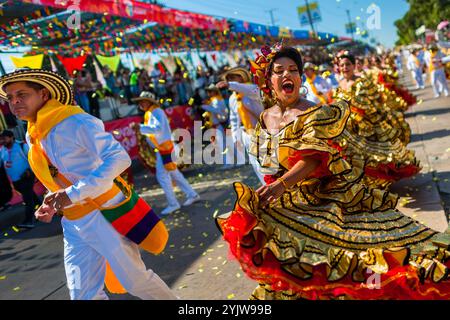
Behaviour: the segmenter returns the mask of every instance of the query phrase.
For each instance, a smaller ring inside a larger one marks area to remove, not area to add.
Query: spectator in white
[[[13,183],[15,189],[22,195],[25,206],[25,220],[17,227],[30,228],[34,228],[34,214],[36,206],[40,205],[40,201],[33,189],[35,181],[35,177],[30,167],[28,160],[28,154],[29,148],[27,144],[23,142],[19,142],[15,141],[13,131],[5,130],[0,134],[4,140],[4,146],[0,151],[0,160],[5,167],[7,174]]]
[[[304,85],[307,89],[308,93],[307,94],[306,99],[313,102],[317,104],[323,104],[327,103],[327,97],[331,89],[326,80],[316,74],[316,66],[308,61],[304,66],[304,76],[305,78]]]
[[[414,79],[416,83],[416,88],[419,89],[424,89],[425,87],[423,79],[423,72],[422,74],[423,66],[423,62],[419,57],[419,51],[421,51],[416,49],[409,55],[407,65],[408,68],[411,72]]]
[[[244,150],[249,151],[250,146],[251,132],[255,127],[264,108],[260,96],[260,91],[257,85],[251,83],[251,75],[244,67],[236,67],[225,72],[221,77],[225,80],[220,82],[216,85],[220,90],[226,88],[234,92],[229,99],[229,106],[230,112],[229,117],[232,133],[233,141],[237,151],[237,160],[245,159],[245,155]],[[265,184],[257,159],[253,156],[249,154],[249,160],[252,165],[257,176],[262,184]]]
[[[424,59],[427,66],[430,72],[431,78],[431,83],[434,93],[434,98],[439,98],[442,93],[443,93],[445,97],[449,97],[449,90],[448,86],[445,72],[445,68],[442,60],[444,57],[443,53],[440,51],[436,45],[432,45],[429,50],[425,55]]]
[[[139,125],[141,133],[147,136],[147,142],[154,148],[158,150],[156,153],[156,177],[166,196],[168,205],[160,214],[167,215],[180,209],[180,205],[175,195],[172,184],[173,179],[186,196],[187,200],[183,204],[183,206],[188,206],[200,200],[200,196],[193,189],[183,175],[178,169],[176,164],[172,158],[172,153],[174,149],[174,144],[172,140],[172,135],[168,119],[165,113],[161,108],[154,93],[149,91],[143,91],[139,97],[133,99],[134,102],[137,102],[140,109],[145,112],[144,119],[144,124]]]

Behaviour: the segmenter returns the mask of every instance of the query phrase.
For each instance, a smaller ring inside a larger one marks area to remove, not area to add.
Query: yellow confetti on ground
[[[224,265],[229,261],[226,260],[225,259],[222,263],[222,265]]]
[[[214,274],[216,275],[218,275],[223,272],[221,271],[219,271]]]
[[[0,276],[0,280],[5,280],[6,278],[6,276]]]
[[[183,289],[189,287],[186,285],[181,285],[181,287],[180,285],[178,289]]]
[[[217,248],[221,248],[224,247],[224,244],[221,244],[217,245]]]
[[[240,273],[236,273],[236,277],[239,278],[242,276]]]
[[[202,178],[203,176],[202,172],[201,174],[200,172],[198,175],[199,178]]]
[[[208,237],[208,233],[204,232],[202,234],[205,238]]]
[[[19,232],[19,229],[17,227],[13,226],[12,228],[15,232]]]
[[[447,147],[446,152],[450,152],[450,148],[448,148]]]
[[[211,248],[206,250],[208,251],[206,252],[213,252],[215,250]]]
[[[438,118],[434,117],[433,116],[432,121],[436,121],[436,119]]]
[[[204,270],[205,269],[198,269],[198,272],[202,273]]]
[[[170,255],[170,259],[174,259],[174,256],[172,255]]]
[[[212,267],[212,270],[218,270],[218,267]]]
[[[8,233],[4,233],[4,236],[7,237],[8,235]]]
[[[228,148],[224,148],[226,149],[222,152],[222,154],[226,154],[228,152]]]
[[[20,289],[20,287],[16,287],[12,290],[15,291],[21,290]]]
[[[213,217],[214,219],[217,218],[219,211],[220,210],[216,209],[213,214]]]
[[[227,294],[227,299],[233,299],[235,296],[235,294],[229,294],[228,296]]]
[[[421,99],[416,103],[419,105],[423,103],[423,100]]]

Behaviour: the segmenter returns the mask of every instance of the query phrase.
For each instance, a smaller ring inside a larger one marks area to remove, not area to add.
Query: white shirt
[[[251,112],[250,115],[253,127],[255,127],[259,119],[251,115],[252,113],[258,116],[263,112],[264,108],[263,108],[259,92],[258,86],[254,84],[244,84],[236,82],[229,82],[229,89],[237,92],[243,94],[242,100],[244,107],[248,109]],[[233,141],[235,142],[239,140],[242,121],[240,118],[238,111],[238,103],[236,94],[232,94],[229,99],[230,115],[230,122],[232,133]]]
[[[126,151],[112,135],[104,130],[104,125],[102,121],[88,114],[76,114],[64,120],[55,126],[41,142],[42,146],[50,161],[58,170],[64,176],[74,184],[65,190],[72,203],[77,203],[87,198],[95,198],[110,190],[113,185],[113,180],[117,177],[131,165],[131,159]],[[28,132],[26,138],[29,144],[30,138]]]
[[[156,108],[150,112],[150,116],[147,122],[140,125],[140,129],[142,134],[150,134],[154,135],[156,140],[158,144],[162,144],[166,141],[172,140],[170,125],[167,117],[164,111],[160,108]],[[153,143],[151,143],[150,138],[146,140],[154,147]]]
[[[226,121],[228,116],[227,113],[227,108],[225,103],[223,99],[219,99],[215,97],[211,99],[211,101],[209,105],[202,105],[201,108],[208,112],[212,113],[212,117],[213,125],[217,125],[224,121]]]

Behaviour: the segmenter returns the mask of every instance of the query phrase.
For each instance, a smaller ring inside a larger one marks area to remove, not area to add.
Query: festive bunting
[[[16,68],[25,68],[38,69],[42,68],[42,65],[44,56],[43,54],[39,54],[39,55],[23,57],[22,58],[16,57],[10,57]]]
[[[110,57],[100,56],[102,55],[96,55],[96,57],[99,61],[102,66],[108,66],[110,70],[111,70],[115,73],[117,71],[120,61],[120,57],[119,55]]]
[[[172,75],[174,74],[177,68],[177,65],[173,56],[162,56],[161,59],[162,62],[166,68],[168,72]]]
[[[71,76],[75,74],[75,71],[81,71],[86,61],[87,55],[83,55],[78,57],[65,57],[58,55],[57,56],[57,57],[61,62],[65,68],[67,72]]]

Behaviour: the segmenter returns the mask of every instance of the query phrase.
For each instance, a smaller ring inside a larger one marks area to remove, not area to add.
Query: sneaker
[[[197,194],[196,196],[188,198],[183,204],[183,206],[189,206],[196,202],[200,201],[201,197]]]
[[[174,206],[169,206],[162,210],[161,215],[168,215],[180,209],[180,205],[176,205]]]

